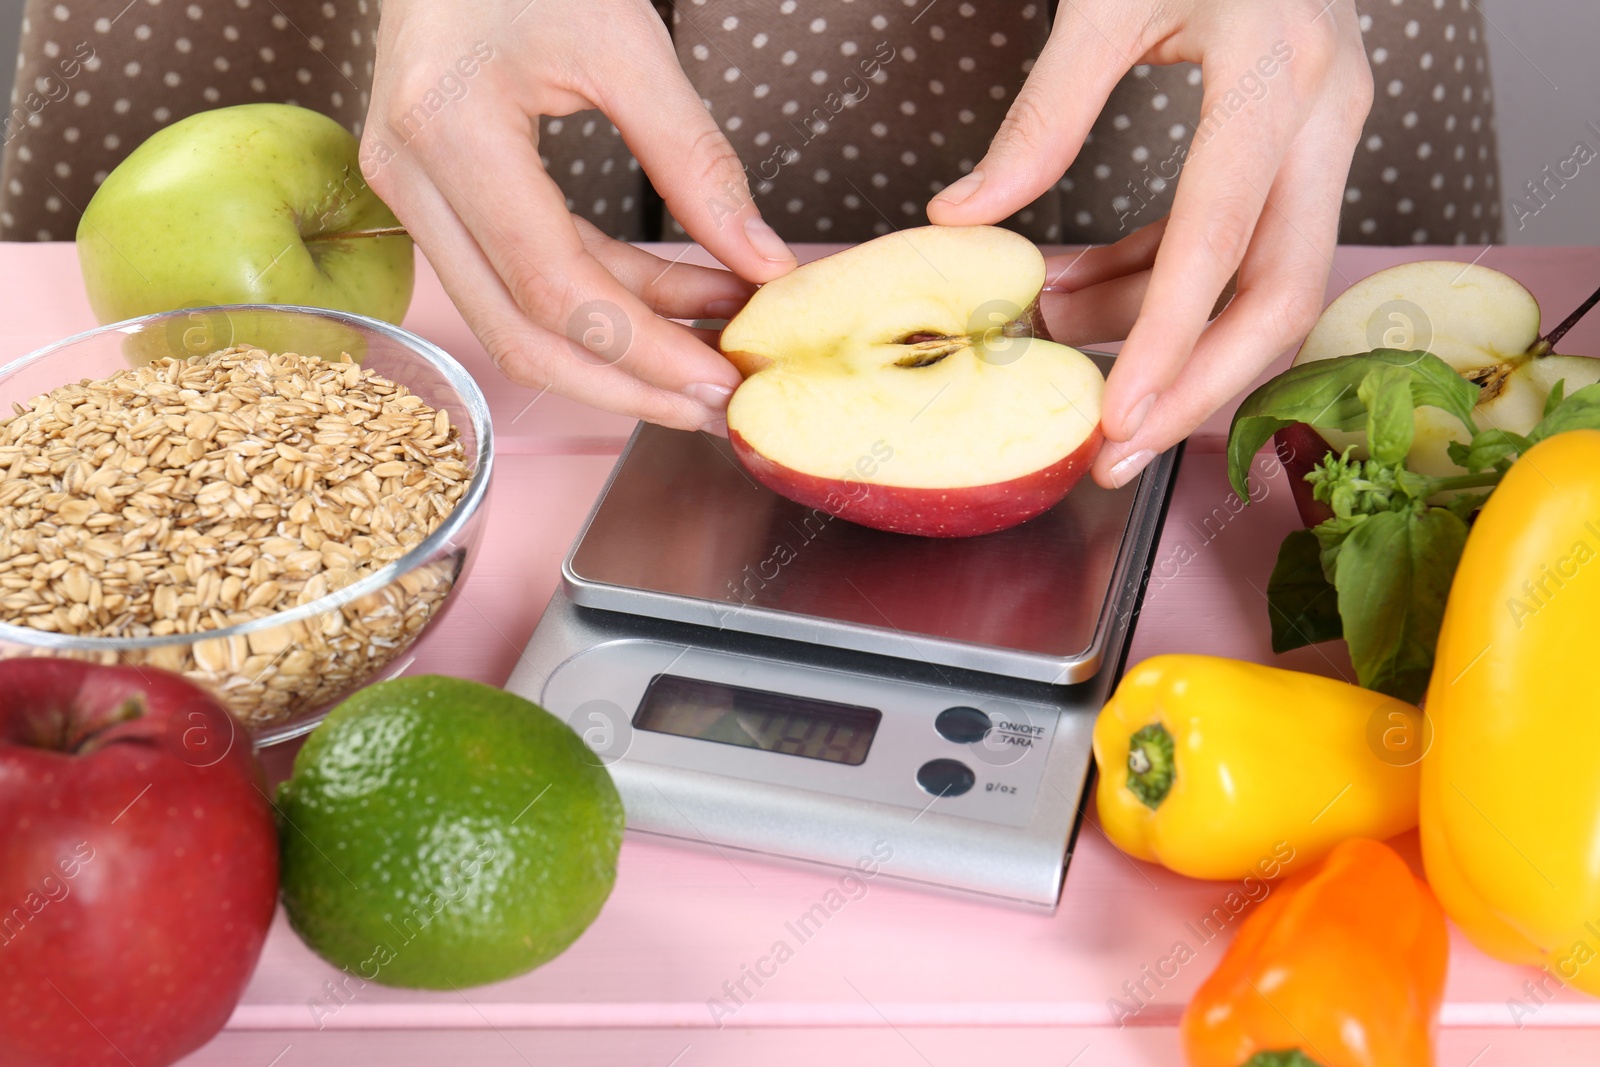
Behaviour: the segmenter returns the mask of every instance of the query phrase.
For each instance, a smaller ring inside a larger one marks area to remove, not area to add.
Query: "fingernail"
[[[695,383],[687,386],[683,391],[686,396],[708,408],[718,412],[725,409],[733,391],[731,388],[714,383]]]
[[[729,320],[739,312],[747,301],[735,299],[724,299],[710,302],[705,306],[706,318]]]
[[[952,205],[959,205],[971,197],[978,189],[982,185],[983,179],[981,172],[974,170],[956,181],[937,194],[934,200],[940,200]]]
[[[1155,393],[1151,393],[1145,396],[1130,409],[1124,419],[1124,435],[1123,440],[1129,440],[1138,433],[1154,404],[1156,399]]]
[[[1108,473],[1113,485],[1119,488],[1126,484],[1142,471],[1154,457],[1155,453],[1150,450],[1140,450],[1126,457],[1111,467]]]
[[[728,435],[727,423],[725,419],[718,418],[709,421],[701,427],[702,432],[726,438]]]
[[[746,235],[752,247],[765,259],[772,262],[785,262],[795,259],[794,255],[779,235],[758,216],[752,216],[745,224]]]

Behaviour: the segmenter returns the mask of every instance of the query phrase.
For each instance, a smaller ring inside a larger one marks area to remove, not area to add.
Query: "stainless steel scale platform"
[[[1111,492],[1084,481],[1053,510],[1010,531],[969,539],[927,539],[868,530],[779,498],[748,477],[721,438],[642,425],[631,440],[563,566],[563,578],[507,686],[569,722],[608,767],[622,796],[632,830],[845,868],[869,866],[884,876],[1050,910],[1057,903],[1087,784],[1093,719],[1114,685],[1158,537],[1179,451],[1163,454],[1132,484]]]

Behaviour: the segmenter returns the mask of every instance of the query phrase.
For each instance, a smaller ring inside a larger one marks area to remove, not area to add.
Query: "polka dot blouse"
[[[924,222],[927,199],[979,161],[1050,31],[1051,4],[969,0],[679,0],[655,5],[668,22],[681,65],[745,164],[753,193],[765,217],[789,241],[855,241]],[[59,0],[27,0],[18,73],[6,125],[0,239],[71,240],[82,208],[110,168],[154,130],[196,110],[268,99],[322,110],[359,134],[368,104],[377,16],[376,0]],[[1376,82],[1376,100],[1345,187],[1339,239],[1348,243],[1467,243],[1501,239],[1497,150],[1482,16],[1470,0],[1358,0],[1362,30]],[[1200,71],[1179,66],[1135,68],[1116,88],[1078,157],[1056,185],[1005,223],[1041,242],[1106,242],[1165,215],[1201,116]],[[596,111],[541,120],[539,153],[575,212],[616,236],[632,239],[682,238],[613,125]]]

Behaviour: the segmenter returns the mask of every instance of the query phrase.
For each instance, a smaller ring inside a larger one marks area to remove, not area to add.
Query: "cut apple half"
[[[893,233],[798,268],[761,288],[722,332],[721,349],[746,377],[727,408],[729,435],[736,457],[758,481],[785,497],[859,524],[899,533],[948,537],[988,534],[1021,523],[1058,503],[1088,469],[1102,441],[1099,424],[1104,379],[1093,361],[1079,351],[1032,335],[1036,301],[1046,275],[1043,257],[1030,240],[996,227],[925,227]]]
[[[1542,417],[1546,401],[1556,381],[1563,381],[1566,394],[1600,381],[1600,360],[1584,356],[1556,355],[1540,337],[1541,309],[1531,293],[1512,277],[1484,266],[1450,261],[1419,261],[1387,268],[1357,282],[1333,301],[1318,320],[1294,360],[1294,365],[1381,348],[1430,351],[1481,388],[1473,419],[1481,430],[1497,428],[1525,435]],[[1277,434],[1276,447],[1290,477],[1301,518],[1310,526],[1332,515],[1326,505],[1314,500],[1303,476],[1331,450],[1353,449],[1352,456],[1365,459],[1365,434],[1297,425]],[[1415,437],[1406,461],[1410,470],[1439,478],[1466,473],[1448,457],[1450,441],[1467,442],[1467,430],[1453,415],[1435,407],[1420,407],[1415,414]],[[1434,501],[1441,504],[1453,494],[1445,491]]]

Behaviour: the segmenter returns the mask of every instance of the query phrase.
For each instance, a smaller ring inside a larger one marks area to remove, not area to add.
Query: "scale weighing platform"
[[[563,579],[507,685],[567,721],[611,771],[633,830],[846,868],[873,866],[882,875],[1051,910],[1059,898],[1089,774],[1092,723],[1117,679],[1177,465],[1177,449],[1153,461],[1136,482],[1112,492],[1084,481],[1051,511],[1008,531],[970,539],[931,539],[873,531],[784,500],[750,479],[720,437],[640,425],[563,565]]]

